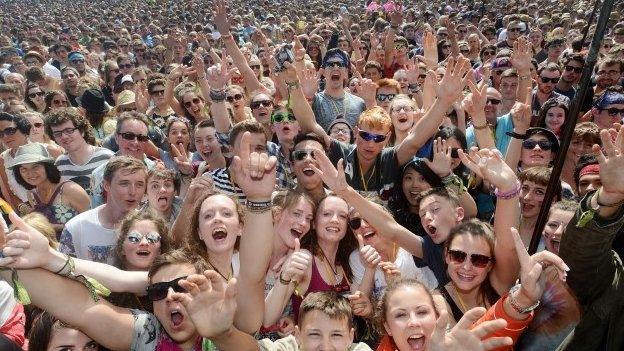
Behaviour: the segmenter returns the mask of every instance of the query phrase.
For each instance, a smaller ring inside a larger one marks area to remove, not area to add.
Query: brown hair
[[[148,208],[148,209],[133,211],[126,216],[122,221],[119,229],[119,233],[115,247],[115,253],[122,261],[122,268],[126,266],[125,258],[123,254],[123,244],[132,226],[138,221],[147,220],[151,221],[156,227],[158,233],[161,237],[160,244],[160,252],[165,253],[169,251],[170,247],[170,240],[167,226],[163,218],[152,210]]]
[[[193,266],[196,273],[200,274],[209,268],[209,267],[205,260],[200,256],[190,251],[188,247],[183,247],[168,252],[162,253],[158,256],[156,258],[150,267],[148,273],[149,283],[151,284],[154,275],[162,268],[169,265],[178,264],[176,265],[188,264]]]
[[[306,193],[296,190],[279,191],[273,198],[272,203],[273,205],[272,210],[274,215],[287,209],[289,209],[296,205],[298,201],[302,199],[307,202],[312,206],[312,213],[316,213],[316,204],[312,198]]]
[[[583,122],[576,125],[573,132],[572,140],[577,139],[581,139],[582,141],[600,145],[602,144],[600,137],[600,130],[596,124],[592,122]]]
[[[61,321],[46,311],[43,311],[34,318],[28,336],[29,343],[28,348],[29,351],[46,351],[53,337],[53,330],[63,328],[76,329]],[[98,344],[96,350],[100,350],[101,348]]]
[[[447,189],[443,187],[438,187],[436,188],[429,189],[422,192],[417,196],[416,201],[419,204],[427,197],[435,195],[444,198],[450,202],[453,207],[460,207],[460,202],[459,198],[455,192]]]
[[[65,107],[63,108],[59,108],[49,112],[45,117],[45,131],[50,139],[54,140],[52,127],[62,124],[69,121],[78,129],[87,143],[91,145],[95,145],[96,141],[90,122],[74,107]]]
[[[155,178],[153,179],[166,180],[171,180],[174,184],[174,188],[177,193],[179,190],[181,185],[181,181],[177,174],[174,170],[164,168],[154,167],[148,171],[147,178],[148,184],[150,179]]]
[[[332,291],[327,292],[314,292],[307,295],[302,302],[299,309],[299,325],[302,325],[306,315],[314,311],[318,311],[326,315],[333,320],[346,320],[350,329],[353,327],[353,315],[351,307],[347,299],[338,295]]]
[[[538,166],[528,169],[524,170],[520,173],[518,177],[521,183],[523,183],[526,181],[530,181],[542,186],[548,186],[551,177],[552,169],[548,167],[542,166]],[[555,184],[556,189],[555,194],[555,198],[557,201],[561,200],[561,195],[562,191],[561,182],[556,181]]]
[[[434,311],[437,318],[439,316],[439,312],[433,300],[433,296],[427,287],[419,281],[415,279],[402,279],[404,278],[391,281],[386,287],[382,296],[377,302],[376,315],[379,330],[384,330],[383,326],[386,321],[386,317],[389,306],[388,307],[388,302],[393,293],[401,288],[409,287],[420,288],[425,292]]]
[[[115,173],[120,170],[124,170],[133,173],[140,171],[143,171],[147,177],[147,173],[146,166],[139,160],[131,157],[125,156],[113,156],[108,162],[105,167],[103,178],[106,181],[110,183]]]
[[[238,135],[248,131],[253,134],[260,134],[265,135],[265,130],[263,126],[258,122],[254,119],[248,119],[239,122],[234,125],[230,131],[229,136],[229,140],[230,146],[234,146],[236,140]]]

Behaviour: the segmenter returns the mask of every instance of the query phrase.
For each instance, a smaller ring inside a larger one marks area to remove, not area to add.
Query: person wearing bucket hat
[[[29,203],[33,211],[43,214],[54,227],[58,236],[64,228],[64,224],[76,215],[89,209],[90,205],[90,200],[85,190],[77,184],[71,181],[61,181],[61,174],[47,150],[44,144],[36,143],[30,143],[19,147],[13,160],[9,166],[17,182],[30,191],[29,198]]]
[[[117,95],[117,99],[115,109],[116,114],[119,114],[123,112],[132,111],[136,111],[136,96],[134,92],[130,90],[124,90]]]

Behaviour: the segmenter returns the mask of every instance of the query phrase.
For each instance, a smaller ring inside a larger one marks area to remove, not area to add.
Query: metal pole
[[[585,98],[586,94],[592,94],[590,85],[590,81],[593,70],[597,60],[599,48],[603,38],[607,23],[613,8],[614,0],[604,0],[597,22],[595,33],[592,39],[589,52],[583,70],[580,82],[580,88],[571,104],[569,115],[564,128],[560,142],[560,149],[555,161],[550,180],[528,250],[529,254],[535,253],[540,240],[543,228],[548,218],[549,209],[555,194],[555,182],[560,182],[560,175],[575,126],[581,106]]]

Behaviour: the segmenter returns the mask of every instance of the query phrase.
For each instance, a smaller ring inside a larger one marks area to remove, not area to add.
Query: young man
[[[564,71],[555,88],[555,92],[556,92],[565,96],[572,100],[576,94],[576,87],[579,82],[585,62],[583,55],[577,53],[573,53],[566,56],[562,61]]]
[[[624,68],[624,63],[620,60],[610,57],[606,57],[598,62],[595,69],[596,75],[596,84],[594,88],[594,96],[598,95],[611,86],[619,84]]]
[[[561,70],[557,64],[549,63],[538,69],[538,75],[537,86],[533,91],[532,102],[531,106],[532,110],[532,121],[531,125],[537,124],[537,119],[542,105],[549,99],[554,98],[568,105],[570,104],[570,99],[565,96],[560,94],[555,91],[555,88],[561,76]]]
[[[313,133],[298,134],[293,141],[294,145],[291,154],[291,163],[293,172],[296,178],[297,190],[307,193],[317,203],[325,197],[327,192],[323,185],[323,181],[320,175],[313,170],[312,166],[318,167],[318,164],[314,156],[313,152],[320,152],[325,153],[323,146],[323,141],[320,137]]]
[[[501,74],[500,79],[499,90],[502,98],[499,102],[500,106],[496,106],[492,103],[493,107],[497,109],[497,116],[506,114],[510,112],[512,107],[516,103],[517,99],[518,79],[518,72],[514,69],[507,69]],[[496,100],[490,100],[494,102]]]
[[[85,117],[80,114],[77,109],[71,108],[60,108],[49,112],[46,116],[45,123],[46,134],[60,146],[65,150],[65,153],[59,156],[56,160],[55,164],[61,173],[62,179],[74,181],[81,186],[91,195],[91,179],[93,170],[105,163],[115,154],[111,151],[104,148],[93,146],[95,140],[88,122]]]
[[[137,159],[125,156],[118,156],[110,159],[106,165],[103,178],[103,188],[109,195],[105,204],[79,214],[67,222],[60,238],[59,251],[74,257],[115,265],[118,261],[114,254],[114,249],[117,239],[116,229],[121,220],[131,211],[137,208],[145,194],[147,179],[147,173],[145,165]]]
[[[607,90],[597,97],[590,112],[593,118],[593,122],[602,130],[612,128],[614,123],[622,123],[622,119],[624,118],[624,94],[617,91]]]

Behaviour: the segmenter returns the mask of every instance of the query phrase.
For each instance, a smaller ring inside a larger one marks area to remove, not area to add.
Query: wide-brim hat
[[[17,166],[25,164],[40,163],[54,163],[55,159],[51,157],[46,148],[43,144],[39,143],[29,143],[19,147],[13,160],[10,164],[8,168],[13,168]]]

